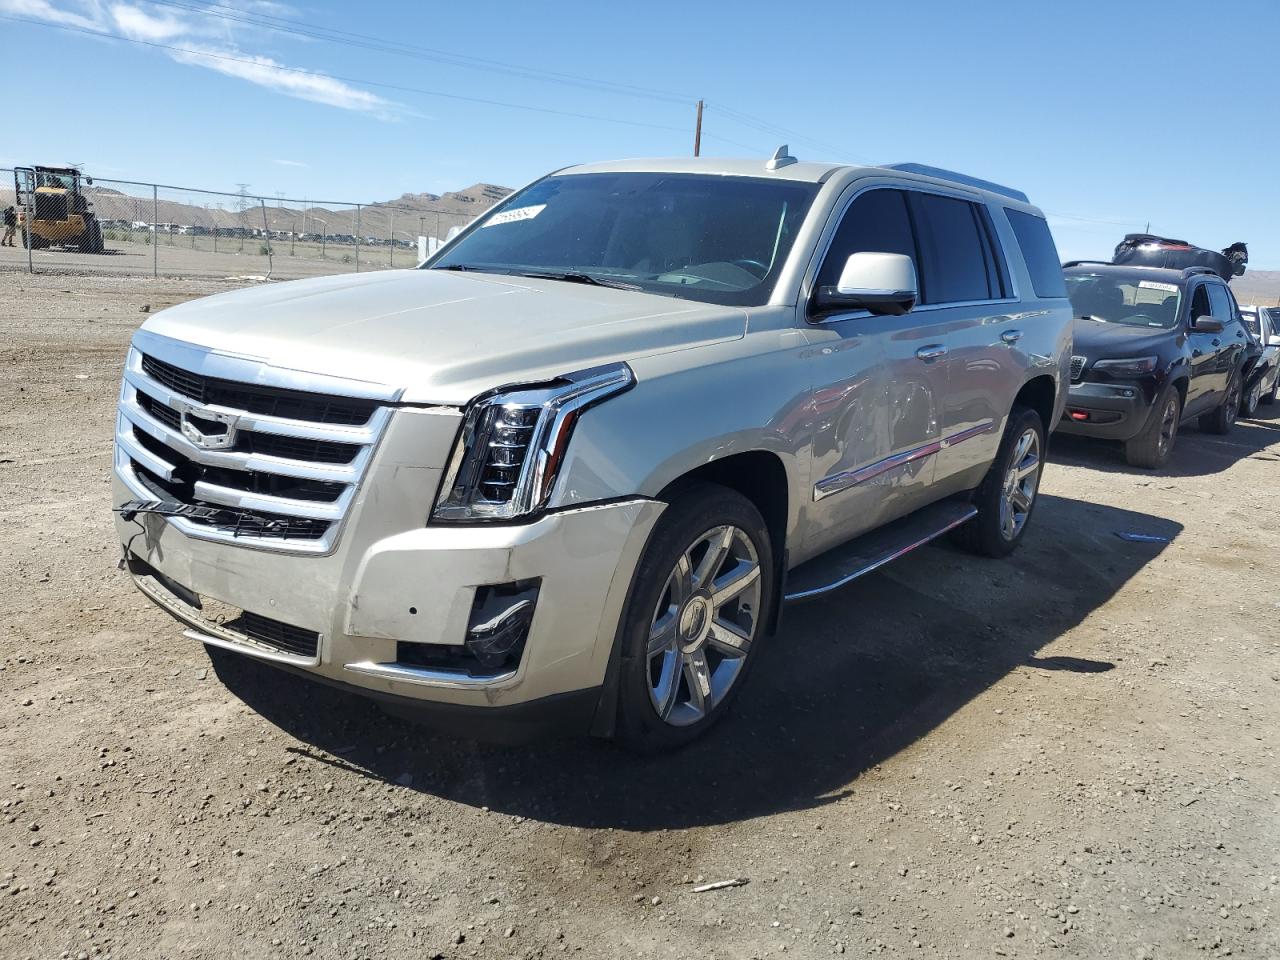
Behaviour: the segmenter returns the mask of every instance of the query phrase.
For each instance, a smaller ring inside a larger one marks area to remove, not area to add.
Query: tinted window
[[[1202,316],[1210,315],[1212,312],[1207,292],[1207,285],[1200,285],[1195,289],[1192,300],[1191,309],[1191,318],[1193,321]]]
[[[972,202],[929,194],[911,193],[911,201],[923,264],[922,299],[926,304],[990,299],[992,294],[989,284],[988,264],[984,238]]]
[[[817,278],[817,286],[831,286],[836,284],[849,256],[859,252],[886,252],[906,255],[917,261],[916,249],[906,203],[902,193],[896,190],[881,189],[867,192],[856,199],[847,211],[837,230]]]
[[[1214,283],[1206,285],[1210,301],[1211,315],[1225,323],[1231,322],[1234,314],[1227,289],[1221,284]]]
[[[1044,219],[1019,211],[1006,208],[1006,213],[1016,236],[1032,281],[1033,289],[1037,296],[1045,298],[1066,296],[1059,256],[1047,223]]]

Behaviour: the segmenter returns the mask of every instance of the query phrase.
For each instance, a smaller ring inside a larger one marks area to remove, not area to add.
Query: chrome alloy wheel
[[[686,726],[702,720],[724,698],[740,674],[758,629],[762,591],[760,560],[750,537],[736,526],[717,526],[700,535],[680,556],[661,593],[650,626],[647,649],[650,702],[660,719],[674,726]]]
[[[1170,395],[1167,400],[1161,415],[1160,431],[1157,440],[1158,455],[1162,459],[1167,456],[1174,443],[1178,427],[1179,402],[1177,397]]]
[[[1038,431],[1028,428],[1016,441],[1009,469],[1004,480],[1000,505],[1000,527],[1002,536],[1008,541],[1015,540],[1025,524],[1032,507],[1037,490],[1040,470],[1040,444]]]

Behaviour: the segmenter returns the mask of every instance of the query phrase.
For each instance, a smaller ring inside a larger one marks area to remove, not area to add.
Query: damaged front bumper
[[[663,505],[641,498],[550,512],[528,523],[456,527],[428,526],[370,539],[359,534],[379,498],[371,497],[359,504],[334,552],[324,556],[272,552],[189,537],[167,517],[142,511],[115,521],[135,585],[151,600],[185,625],[187,637],[379,698],[393,707],[423,706],[440,720],[483,712],[489,719],[469,732],[515,723],[532,722],[539,703],[588,723],[606,671],[633,570]],[[501,663],[502,644],[468,645],[468,639],[500,637],[505,628],[508,641],[521,630],[514,657]],[[115,478],[115,501],[118,507],[135,498],[119,476]]]

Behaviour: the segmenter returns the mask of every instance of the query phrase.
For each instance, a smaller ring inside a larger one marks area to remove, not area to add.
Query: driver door
[[[1188,342],[1191,349],[1190,372],[1184,415],[1188,416],[1204,412],[1215,404],[1218,394],[1226,385],[1220,382],[1218,368],[1218,354],[1222,341],[1222,334],[1198,332],[1191,328],[1197,318],[1204,316],[1212,316],[1212,312],[1207,283],[1198,283],[1193,290],[1188,318]]]
[[[828,316],[808,324],[809,338],[816,348],[811,358],[815,419],[812,473],[811,530],[817,549],[826,549],[927,503],[935,471],[948,372],[945,360],[948,318],[941,312],[909,313],[903,316],[876,316],[862,309]],[[857,195],[843,213],[811,287],[834,285],[850,255],[860,252],[902,253],[918,264],[916,237],[903,190],[876,186]]]

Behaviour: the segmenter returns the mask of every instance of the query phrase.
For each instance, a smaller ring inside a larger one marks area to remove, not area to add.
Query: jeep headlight
[[[1094,371],[1102,371],[1111,376],[1120,378],[1141,376],[1152,373],[1157,368],[1158,360],[1156,356],[1095,360],[1092,366]]]
[[[549,383],[506,387],[481,396],[469,404],[431,518],[437,521],[467,521],[508,519],[534,514],[547,505],[579,415],[588,408],[630,388],[636,381],[629,365],[622,363],[588,369],[567,375]]]

